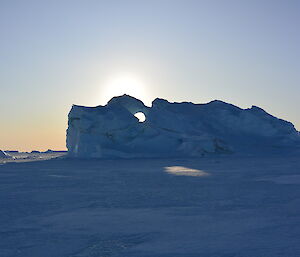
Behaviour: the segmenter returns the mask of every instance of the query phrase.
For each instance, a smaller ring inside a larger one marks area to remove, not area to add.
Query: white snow
[[[115,158],[170,157],[197,157],[209,154],[240,152],[267,152],[300,146],[300,135],[291,123],[274,117],[258,107],[253,106],[249,109],[244,109],[219,101],[213,101],[207,104],[179,103],[170,103],[162,98],[154,100],[151,107],[147,107],[139,100],[124,94],[123,96],[112,98],[107,105],[94,107],[73,106],[69,114],[67,137],[67,146],[70,156],[75,157]],[[146,120],[142,123],[133,115],[137,113],[144,113]]]
[[[287,154],[283,152],[279,155],[259,156],[212,156],[191,159],[185,158],[153,159],[86,160],[68,158],[47,160],[55,153],[27,154],[27,158],[14,160],[4,164],[0,162],[0,257],[89,257],[93,256],[120,257],[226,257],[232,256],[253,257],[300,257],[300,190],[299,183],[300,162],[299,153]],[[45,160],[36,161],[38,155]]]

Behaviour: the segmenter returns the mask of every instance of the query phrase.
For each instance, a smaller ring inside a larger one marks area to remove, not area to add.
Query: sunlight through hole
[[[139,112],[138,112],[133,115],[137,118],[138,118],[139,122],[144,122],[146,119],[145,115],[143,114],[145,113]]]
[[[170,174],[174,175],[183,176],[209,176],[210,174],[204,171],[196,169],[192,169],[187,167],[179,166],[168,166],[170,167],[165,167],[165,171]]]

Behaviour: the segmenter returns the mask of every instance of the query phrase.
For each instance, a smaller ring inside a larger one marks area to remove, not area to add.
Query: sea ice
[[[154,159],[84,160],[76,158],[56,158],[49,160],[53,153],[41,153],[42,160],[35,159],[38,154],[28,153],[28,159],[0,160],[0,257],[90,257],[94,256],[121,257],[292,257],[300,257],[300,194],[299,179],[300,163],[299,154],[280,154],[272,156],[255,156],[217,155],[200,158],[158,158]]]

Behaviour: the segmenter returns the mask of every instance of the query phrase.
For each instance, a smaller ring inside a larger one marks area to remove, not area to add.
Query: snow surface
[[[107,105],[94,107],[73,106],[68,116],[67,145],[70,157],[107,158],[180,157],[197,157],[209,154],[240,152],[269,152],[280,151],[284,148],[300,147],[300,134],[294,127],[292,123],[276,118],[258,107],[253,106],[249,109],[243,109],[221,101],[215,101],[205,104],[195,104],[186,102],[180,103],[170,103],[163,99],[155,99],[151,107],[147,107],[139,100],[127,95],[112,98]],[[147,119],[141,123],[133,114],[143,112]]]
[[[153,159],[87,160],[64,158],[41,160],[56,157],[52,154],[15,154],[15,160],[0,160],[0,257],[162,257],[300,257],[300,189],[299,185],[300,167],[299,151],[287,154],[283,152],[279,155],[259,156],[210,156],[194,159],[183,158]]]

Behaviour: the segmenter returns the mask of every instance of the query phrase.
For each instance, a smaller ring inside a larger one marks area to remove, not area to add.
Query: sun
[[[112,97],[127,94],[136,98],[137,98],[145,103],[148,99],[144,82],[137,76],[135,74],[129,73],[121,73],[112,76],[104,83],[104,87],[101,94],[101,102],[103,102],[107,103]]]

